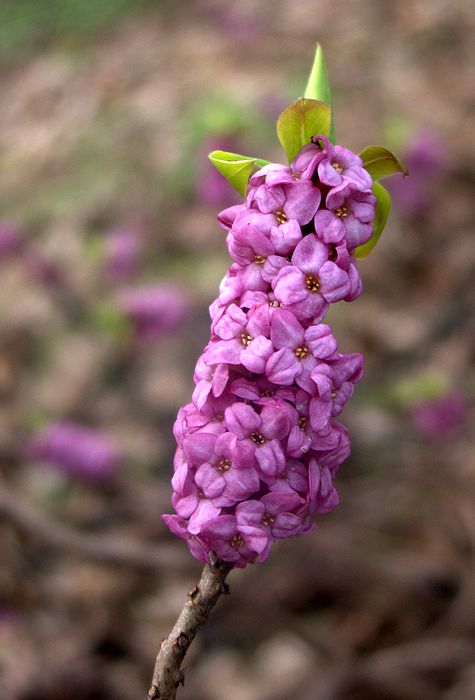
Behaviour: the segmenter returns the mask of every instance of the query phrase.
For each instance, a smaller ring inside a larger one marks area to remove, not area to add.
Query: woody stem
[[[222,594],[229,593],[229,588],[225,581],[231,568],[227,563],[217,560],[213,565],[205,565],[198,585],[188,595],[187,599],[170,634],[162,642],[156,660],[152,682],[148,695],[149,700],[175,700],[178,686],[184,682],[184,673],[181,668],[184,658],[199,628],[205,624],[211,611]]]

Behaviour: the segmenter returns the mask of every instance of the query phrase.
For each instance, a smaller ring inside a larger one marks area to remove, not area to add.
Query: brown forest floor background
[[[417,215],[396,203],[389,226],[373,254],[360,264],[366,291],[354,305],[338,304],[331,316],[344,352],[364,351],[368,370],[342,420],[351,430],[353,452],[336,479],[342,505],[321,519],[316,534],[276,546],[268,563],[231,574],[232,595],[222,600],[188,658],[183,700],[458,700],[475,698],[475,446],[473,440],[474,355],[475,187],[475,7],[472,1],[275,0],[267,3],[85,1],[51,2],[16,0],[0,7],[0,100],[1,221],[19,226],[32,253],[61,271],[61,282],[41,279],[19,258],[0,259],[2,286],[0,301],[0,699],[10,700],[134,700],[146,695],[159,642],[168,630],[201,569],[180,541],[171,539],[159,515],[169,511],[173,421],[179,406],[190,399],[194,363],[208,336],[207,307],[228,264],[223,233],[214,221],[218,210],[235,201],[233,193],[202,193],[206,151],[225,140],[233,150],[280,160],[273,123],[281,107],[301,94],[317,39],[323,43],[333,85],[338,141],[356,150],[379,141],[404,154],[416,134],[430,134],[441,161],[429,171],[430,201]],[[135,232],[144,245],[140,270],[127,287],[170,281],[186,289],[190,315],[174,333],[142,345],[124,330],[115,305],[122,286],[107,281],[103,269],[107,235],[119,227]],[[97,428],[112,439],[122,455],[122,468],[105,483],[83,482],[25,457],[24,443],[42,425],[64,418]],[[469,407],[453,430],[430,437],[418,430],[411,413],[435,381],[462,395]]]

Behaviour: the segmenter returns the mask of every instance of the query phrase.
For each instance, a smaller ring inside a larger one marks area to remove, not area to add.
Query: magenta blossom
[[[376,199],[371,190],[367,192],[359,190],[353,181],[343,181],[343,183],[329,192],[326,199],[327,209],[318,211],[315,217],[315,229],[318,236],[326,243],[338,243],[345,240],[350,251],[354,248],[367,242],[372,235],[372,222],[375,217],[375,209]]]
[[[225,561],[232,562],[235,567],[242,568],[256,559],[257,553],[251,546],[251,537],[241,534],[238,528],[236,517],[232,515],[225,514],[209,520],[203,528],[200,534],[200,538],[207,547],[209,551],[213,551],[217,557]]]
[[[210,305],[211,337],[195,367],[193,401],[180,409],[174,428],[177,446],[172,483],[175,514],[163,517],[172,532],[186,541],[195,559],[211,562],[216,558],[238,567],[266,559],[276,541],[314,531],[315,518],[337,506],[338,496],[332,480],[351,449],[347,429],[336,421],[363,373],[362,355],[338,353],[337,342],[328,323],[322,322],[331,304],[355,299],[363,289],[353,254],[354,248],[371,236],[374,207],[371,178],[358,156],[318,135],[295,158],[290,167],[269,163],[251,177],[245,203],[223,210],[217,220],[227,232],[227,246],[233,262],[220,284],[218,298]]]
[[[275,539],[299,535],[302,530],[302,519],[292,511],[298,508],[300,504],[300,499],[291,493],[273,492],[264,496],[259,500],[250,500],[240,503],[236,508],[236,517],[238,529],[242,535],[247,537],[250,548],[259,553],[259,561],[263,563],[269,554],[271,545]]]
[[[276,298],[300,320],[313,319],[316,323],[324,317],[330,303],[343,299],[348,294],[350,287],[349,275],[330,259],[330,252],[328,246],[318,240],[315,234],[309,234],[298,244],[291,258],[291,263],[283,266],[273,281],[272,285]]]

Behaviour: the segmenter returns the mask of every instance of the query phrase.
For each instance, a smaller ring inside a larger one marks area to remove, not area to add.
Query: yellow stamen
[[[243,538],[240,534],[236,534],[229,542],[230,546],[234,548],[239,548],[243,546],[244,544]]]
[[[308,348],[305,346],[300,346],[296,348],[294,352],[298,360],[299,359],[304,359],[308,354]]]
[[[263,518],[262,523],[264,526],[268,526],[272,525],[275,521],[275,518],[271,515],[267,513],[266,513]]]
[[[277,210],[279,211],[275,212],[276,219],[278,224],[282,224],[288,221],[288,219],[286,215],[282,210]]]
[[[265,439],[263,435],[258,432],[254,432],[256,433],[252,433],[250,437],[253,442],[257,445],[260,446],[264,444],[265,443]]]
[[[336,216],[340,218],[346,218],[348,215],[348,208],[345,206],[343,206],[336,209]]]
[[[218,471],[225,472],[229,470],[231,466],[231,461],[225,458],[224,458],[219,461],[218,466]]]
[[[314,275],[309,274],[307,275],[306,276],[306,287],[311,293],[319,292],[320,288],[320,284],[318,278]]]

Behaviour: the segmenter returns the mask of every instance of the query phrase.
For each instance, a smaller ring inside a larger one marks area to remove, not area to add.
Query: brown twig
[[[49,547],[78,556],[89,558],[105,563],[125,565],[156,570],[168,568],[181,569],[186,568],[186,559],[182,558],[175,547],[162,544],[155,546],[148,546],[136,541],[122,542],[110,536],[85,534],[58,520],[22,497],[12,488],[0,479],[0,515],[7,519],[17,528],[33,538],[42,542]]]
[[[175,700],[178,686],[184,682],[184,675],[181,666],[187,651],[200,627],[205,624],[212,609],[222,593],[229,593],[229,588],[225,581],[231,568],[225,563],[217,561],[212,565],[205,565],[199,583],[193,590],[189,592],[188,597],[169,636],[163,640],[156,660],[151,688],[148,694],[149,700]]]

